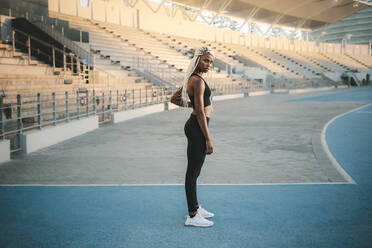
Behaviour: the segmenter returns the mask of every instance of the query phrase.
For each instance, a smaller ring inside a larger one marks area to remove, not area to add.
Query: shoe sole
[[[209,225],[204,225],[206,226],[200,225],[196,225],[184,224],[184,226],[197,227],[211,227],[215,224]]]

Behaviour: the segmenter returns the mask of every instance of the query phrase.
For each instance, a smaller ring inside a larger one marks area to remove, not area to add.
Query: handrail
[[[64,45],[69,49],[79,56],[82,61],[81,62],[90,66],[93,66],[94,63],[93,58],[91,53],[78,45],[71,40],[66,37],[61,33],[55,29],[51,28],[50,26],[43,22],[44,18],[46,20],[48,17],[36,15],[31,18],[28,17],[30,16],[26,16],[26,19],[37,26],[42,30],[47,33],[51,36],[56,40]],[[13,10],[12,12],[13,16],[17,16],[22,17],[19,13]],[[36,17],[40,17],[40,20],[36,18]]]
[[[38,38],[24,32],[18,29],[12,27],[12,29],[18,33],[19,33],[26,37],[31,36],[29,37],[36,41],[44,45],[49,47],[53,47],[53,46],[46,42],[39,39]],[[56,47],[54,49],[59,52],[63,53],[63,50]],[[3,23],[6,25],[9,25],[5,23]]]
[[[131,67],[145,74],[149,73],[153,76],[160,78],[163,83],[168,84],[169,84],[168,80],[165,80],[163,75],[166,74],[167,77],[171,79],[172,82],[177,82],[179,78],[178,73],[173,71],[171,68],[158,68],[157,66],[153,67],[151,64],[150,59],[142,55],[139,55],[134,58],[130,58],[126,60],[121,59],[120,61],[123,62],[127,62],[131,59],[132,60]],[[106,32],[108,32],[112,35],[115,36],[115,30],[113,30],[109,27],[105,27]],[[101,28],[103,27],[100,23],[97,27]],[[158,60],[154,58],[153,60]]]
[[[93,57],[91,53],[92,52],[87,51],[66,37],[61,33],[55,29],[52,28],[42,22],[38,21],[31,22],[39,27],[42,30],[47,33],[59,42],[66,46],[66,47],[72,51],[82,59],[84,60],[85,59],[87,64],[91,66],[93,65]]]
[[[0,118],[0,140],[5,138],[10,139],[11,136],[16,136],[32,129],[41,129],[47,126],[53,125],[57,125],[61,122],[68,122],[73,119],[77,119],[93,115],[97,115],[100,119],[100,123],[107,122],[111,120],[113,112],[123,111],[147,106],[156,104],[169,102],[170,97],[176,89],[175,87],[153,87],[147,88],[117,89],[109,90],[75,89],[71,91],[35,92],[8,94],[4,97],[0,96],[0,117],[4,114],[5,118]],[[248,84],[239,85],[235,84],[227,85],[211,86],[214,95],[241,93],[246,92]],[[20,150],[16,149],[10,152],[13,152]]]

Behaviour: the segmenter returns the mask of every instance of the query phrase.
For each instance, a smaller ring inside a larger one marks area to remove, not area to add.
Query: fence
[[[98,115],[100,124],[109,123],[112,119],[112,113],[116,112],[129,110],[151,105],[168,102],[176,88],[172,87],[149,87],[140,89],[115,90],[106,91],[86,90],[44,93],[28,93],[12,95],[0,95],[0,140],[9,139],[11,144],[11,152],[13,153],[21,150],[20,145],[20,135],[28,131],[41,129],[49,126],[53,126],[93,115]],[[241,85],[235,84],[212,87],[213,95],[231,94],[244,92],[249,89],[247,85]]]

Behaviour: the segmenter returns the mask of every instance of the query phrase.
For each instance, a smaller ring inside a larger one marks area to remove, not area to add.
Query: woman
[[[207,83],[202,77],[204,73],[208,72],[214,60],[214,56],[212,50],[206,47],[202,47],[196,50],[192,60],[189,65],[184,81],[182,89],[182,99],[180,99],[180,93],[181,89],[176,92],[170,101],[180,106],[186,106],[194,108],[190,117],[186,122],[184,130],[188,141],[187,152],[187,157],[188,163],[185,181],[185,186],[188,208],[188,215],[185,224],[187,226],[191,226],[208,227],[213,225],[212,221],[207,220],[215,215],[207,211],[198,204],[196,189],[196,183],[206,156],[213,153],[213,147],[208,126],[211,113],[211,101],[210,99],[211,91]],[[186,101],[189,96],[190,102]]]

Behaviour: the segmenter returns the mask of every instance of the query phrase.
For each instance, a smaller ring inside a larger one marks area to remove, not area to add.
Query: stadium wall
[[[90,0],[88,7],[82,7],[79,0],[48,0],[48,5],[49,11],[53,11],[85,18],[143,29],[155,32],[171,34],[191,38],[238,44],[247,46],[309,52],[319,52],[339,54],[345,51],[351,54],[362,55],[368,55],[368,45],[348,45],[343,49],[340,43],[318,43],[311,41],[292,40],[272,37],[268,39],[258,34],[246,34],[241,36],[239,32],[214,27],[203,24],[199,24],[189,20],[194,18],[196,14],[190,11],[182,10],[178,8],[162,5],[148,1],[138,0],[133,8],[121,0],[111,0],[107,2],[103,0]]]

